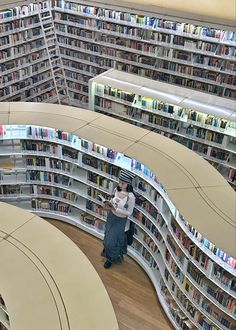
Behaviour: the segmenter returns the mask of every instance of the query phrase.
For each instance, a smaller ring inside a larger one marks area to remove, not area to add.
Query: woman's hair
[[[127,187],[127,189],[126,189],[128,193],[132,192],[133,194],[133,186],[130,184],[128,184]],[[116,191],[121,191],[121,189],[118,185],[116,189],[118,190]]]

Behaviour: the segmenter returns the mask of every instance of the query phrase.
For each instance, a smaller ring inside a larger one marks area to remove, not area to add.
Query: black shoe
[[[106,260],[104,264],[104,268],[108,269],[109,268],[112,266],[112,262],[110,260]]]

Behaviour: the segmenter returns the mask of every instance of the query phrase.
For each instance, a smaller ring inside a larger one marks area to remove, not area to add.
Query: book
[[[108,206],[112,208],[114,208],[114,206],[111,200],[109,200],[105,198],[100,194],[98,196],[105,205],[106,203],[106,206]]]

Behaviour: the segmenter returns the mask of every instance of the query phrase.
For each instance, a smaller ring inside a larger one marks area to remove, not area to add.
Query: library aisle
[[[81,250],[88,258],[96,270],[103,282],[112,302],[116,315],[119,327],[119,330],[170,330],[174,329],[165,314],[157,298],[155,290],[146,274],[138,264],[129,257],[125,255],[125,260],[123,264],[117,264],[107,272],[103,266],[104,258],[99,255],[102,248],[102,241],[75,227],[60,221],[45,219],[48,221],[70,238]]]

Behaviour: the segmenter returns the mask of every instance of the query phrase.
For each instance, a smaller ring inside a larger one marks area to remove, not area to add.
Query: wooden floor
[[[138,264],[126,255],[123,264],[116,264],[107,270],[103,268],[104,259],[100,255],[102,248],[102,241],[71,225],[59,221],[47,219],[49,222],[55,226],[74,241],[85,254],[93,265],[103,282],[110,297],[118,320],[120,330],[172,330],[173,328],[166,316],[157,298],[155,290],[146,274]]]

